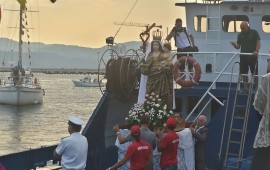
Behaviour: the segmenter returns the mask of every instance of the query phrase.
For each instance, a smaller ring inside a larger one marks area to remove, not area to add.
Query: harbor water
[[[20,106],[20,107],[5,105],[0,105],[0,134],[1,138],[0,143],[0,155],[2,155],[44,146],[54,145],[59,143],[60,139],[69,135],[67,129],[68,115],[75,115],[83,119],[86,124],[97,105],[102,95],[99,88],[93,87],[74,87],[72,80],[75,79],[79,79],[84,77],[84,75],[39,74],[35,74],[40,80],[43,89],[45,90],[44,103],[39,105]],[[93,78],[97,77],[95,74]]]

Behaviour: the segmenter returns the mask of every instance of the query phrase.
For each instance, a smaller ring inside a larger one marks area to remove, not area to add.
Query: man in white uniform
[[[84,170],[86,166],[87,155],[88,147],[88,142],[85,136],[81,135],[80,132],[81,128],[84,123],[83,120],[80,119],[74,116],[69,116],[68,129],[69,134],[70,132],[70,136],[61,140],[60,144],[57,147],[54,152],[54,157],[57,159],[61,158],[61,165],[63,170]]]

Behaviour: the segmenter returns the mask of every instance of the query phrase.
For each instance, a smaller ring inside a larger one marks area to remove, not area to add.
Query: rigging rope
[[[128,14],[120,26],[114,37],[114,40],[115,38],[124,24],[127,19],[134,8],[139,0],[136,0],[136,1],[132,7]]]

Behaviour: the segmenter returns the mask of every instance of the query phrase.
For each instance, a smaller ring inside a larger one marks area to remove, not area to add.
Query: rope
[[[138,77],[137,73],[138,73],[136,65],[137,61],[130,58],[131,57],[123,58],[120,57],[116,59],[110,59],[107,64],[106,71],[107,83],[107,87],[106,87],[108,91],[113,93],[113,94],[118,100],[123,101],[127,101],[133,95],[131,95],[135,89],[135,86],[138,81],[137,77]]]
[[[139,0],[136,0],[136,1],[132,7],[128,14],[120,26],[118,30],[114,36],[114,40],[115,38],[124,24],[127,19],[134,8]]]

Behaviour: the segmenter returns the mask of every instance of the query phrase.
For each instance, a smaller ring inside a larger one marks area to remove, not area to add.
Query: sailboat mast
[[[22,31],[23,27],[22,22],[23,9],[21,4],[20,6],[20,15],[19,30],[19,54],[18,65],[19,69],[22,69],[22,42],[23,44],[22,39],[23,29]]]

